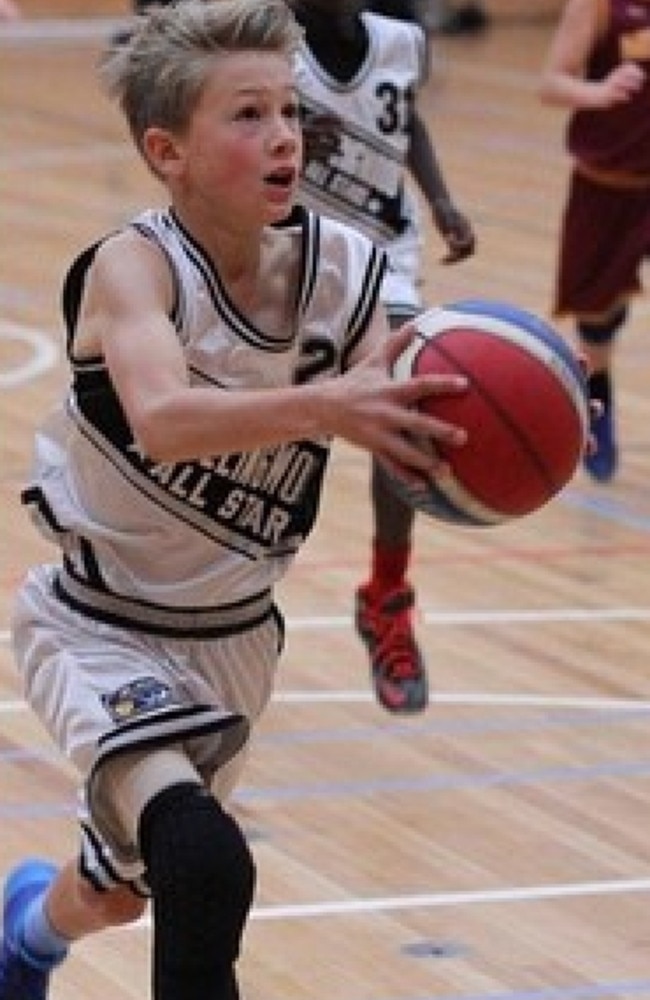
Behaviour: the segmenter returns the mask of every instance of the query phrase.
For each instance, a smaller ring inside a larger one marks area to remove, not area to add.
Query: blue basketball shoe
[[[51,970],[66,956],[62,955],[55,958],[42,958],[28,954],[22,943],[22,933],[26,910],[34,899],[46,890],[56,875],[58,869],[45,861],[29,860],[16,867],[10,874],[5,884],[3,906],[3,918],[2,939],[0,943],[0,1000],[46,1000]]]
[[[604,406],[600,415],[592,416],[590,429],[597,445],[597,450],[593,453],[584,456],[584,467],[591,477],[599,482],[608,482],[613,478],[617,470],[619,457],[615,429],[613,406],[611,404]]]

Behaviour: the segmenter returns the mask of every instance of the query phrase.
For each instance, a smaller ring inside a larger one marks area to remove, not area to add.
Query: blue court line
[[[650,709],[649,705],[644,707],[621,709],[600,709],[562,712],[558,713],[547,711],[533,717],[509,713],[500,718],[441,720],[428,722],[380,723],[363,726],[313,729],[301,732],[266,733],[256,738],[256,745],[271,745],[275,746],[349,742],[368,742],[386,737],[395,738],[414,737],[428,735],[466,736],[505,733],[526,733],[555,730],[566,728],[574,729],[607,728],[616,724],[625,724],[648,720]]]
[[[244,803],[267,801],[274,802],[301,801],[311,799],[358,797],[380,794],[421,793],[435,793],[551,783],[574,782],[588,782],[613,778],[650,778],[650,759],[634,762],[614,762],[572,767],[550,767],[525,769],[518,771],[499,771],[474,774],[436,774],[418,778],[382,778],[341,782],[318,782],[284,786],[254,787],[245,785],[233,793],[233,801]],[[59,801],[51,803],[31,803],[23,805],[0,805],[0,819],[52,817],[66,814],[75,808]]]
[[[257,734],[255,738],[256,746],[282,746],[368,742],[386,737],[392,739],[432,735],[465,736],[508,733],[528,734],[532,732],[555,731],[567,728],[576,730],[596,728],[601,729],[647,720],[650,715],[650,703],[636,708],[611,708],[536,712],[533,718],[529,713],[517,715],[510,711],[499,718],[479,719],[466,719],[396,722],[382,720],[365,726],[356,726],[313,728],[307,731]],[[33,760],[58,761],[62,759],[59,750],[54,747],[35,749],[20,747],[0,749],[0,764]]]
[[[620,999],[624,993],[637,996],[646,994],[650,996],[650,979],[643,979],[584,984],[579,984],[574,986],[516,990],[496,993],[448,994],[442,995],[438,993],[417,997],[409,995],[408,1000],[598,1000],[602,998],[615,996]],[[381,1000],[403,1000],[401,998],[393,996]]]
[[[12,748],[0,750],[0,762],[4,762],[8,763],[41,760],[44,762],[49,762],[53,760],[61,761],[63,759],[59,750],[54,745],[51,749],[44,748],[42,749]]]
[[[76,799],[69,802],[35,803],[23,804],[6,804],[0,805],[0,818],[4,820],[51,819],[62,817],[77,816],[77,810]]]
[[[483,774],[448,774],[432,775],[420,778],[383,778],[342,782],[305,783],[301,785],[279,786],[272,788],[255,788],[247,785],[234,793],[233,800],[242,802],[307,800],[307,799],[404,793],[442,792],[542,784],[551,782],[582,782],[613,778],[637,778],[650,777],[650,759],[636,762],[614,762],[584,766],[535,768],[518,771],[487,772]]]
[[[598,496],[570,489],[561,495],[564,505],[588,512],[601,518],[644,533],[650,533],[650,517],[634,511],[614,497],[600,494]]]

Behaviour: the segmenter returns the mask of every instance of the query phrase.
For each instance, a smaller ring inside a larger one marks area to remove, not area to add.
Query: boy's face
[[[287,57],[274,53],[251,51],[218,55],[185,134],[174,137],[166,178],[173,194],[213,213],[226,224],[230,218],[239,225],[266,225],[286,217],[292,206],[301,168],[302,152],[299,106],[291,65]]]

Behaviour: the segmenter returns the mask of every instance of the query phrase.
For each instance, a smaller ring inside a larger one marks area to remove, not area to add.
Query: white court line
[[[121,143],[101,143],[93,142],[91,146],[83,147],[62,146],[36,151],[21,151],[16,149],[4,150],[0,153],[0,169],[5,170],[22,168],[31,170],[47,168],[51,169],[63,164],[76,166],[101,164],[105,165],[109,162],[121,162],[131,158],[133,148],[125,141]],[[11,210],[15,215],[23,206],[12,205]],[[33,208],[24,205],[24,216],[31,211],[33,219]],[[5,211],[10,210],[6,206]]]
[[[650,891],[650,879],[626,880],[423,894],[257,907],[252,910],[251,919],[265,921],[329,917],[429,908],[545,900]],[[472,625],[562,621],[567,622],[650,621],[650,609],[629,608],[604,610],[570,609],[559,611],[425,613],[423,619],[427,625]],[[4,27],[0,47],[23,41],[50,42],[105,38],[126,22],[94,19],[90,21],[56,21],[25,22],[12,28]],[[650,707],[650,702],[630,700],[464,693],[435,695],[433,703],[460,704],[555,706],[593,708],[631,708]],[[276,693],[274,700],[292,704],[313,702],[358,701],[374,701],[369,692],[353,691],[321,692],[286,691]],[[350,616],[320,618],[314,617],[288,620],[288,628],[296,630],[339,629],[352,627]],[[519,89],[522,85],[531,86],[531,75],[512,71],[491,74],[491,79]],[[0,702],[0,713],[24,711],[27,706],[21,700]],[[467,78],[477,73],[473,66],[462,64],[455,67],[455,74]],[[150,921],[146,919],[130,927],[116,928],[115,932],[150,926]],[[8,643],[8,632],[0,630],[0,642]],[[122,150],[116,147],[112,155],[122,157]],[[481,69],[481,79],[486,80],[485,71]]]
[[[28,710],[28,706],[26,702],[21,700],[8,700],[6,701],[0,701],[0,714],[12,714],[22,712]]]
[[[0,339],[17,341],[27,345],[30,350],[30,355],[27,360],[6,371],[0,371],[0,389],[8,389],[23,385],[56,365],[58,361],[58,350],[56,346],[43,331],[23,325],[1,320],[0,325]]]
[[[422,615],[426,624],[442,626],[500,624],[564,622],[617,622],[650,620],[650,608],[629,607],[608,609],[583,609],[579,608],[508,611],[428,612]],[[649,700],[505,693],[464,692],[460,693],[434,693],[431,698],[431,705],[440,704],[474,706],[513,706],[569,708],[591,710],[625,710],[636,711],[650,708]],[[343,690],[276,690],[272,698],[275,703],[295,705],[373,703],[375,699],[367,689]],[[327,616],[323,617],[288,617],[287,622],[288,631],[306,631],[352,629],[352,619],[348,616]],[[0,715],[26,710],[23,701],[0,701]],[[8,644],[9,630],[0,630],[0,644]]]
[[[129,22],[129,18],[92,17],[94,18],[37,18],[20,20],[3,24],[0,39],[0,47],[12,47],[21,43],[65,43],[83,41],[106,41],[117,31],[125,27]]]
[[[631,606],[616,608],[577,608],[531,609],[495,611],[485,610],[437,612],[423,612],[420,616],[426,625],[453,626],[481,626],[485,625],[566,622],[600,623],[607,622],[650,621],[650,607]],[[337,630],[350,629],[354,626],[350,615],[334,616],[286,616],[287,631]],[[6,644],[9,640],[9,630],[0,630],[0,644]]]
[[[452,892],[280,905],[253,908],[251,919],[260,921],[299,919],[401,910],[553,899],[650,891],[650,879],[638,879]],[[432,613],[425,615],[426,622],[454,625],[483,624],[487,622],[592,621],[650,620],[650,609],[638,608],[604,609],[561,609],[557,611],[481,612]],[[431,703],[470,705],[508,705],[581,708],[599,710],[608,708],[637,710],[650,707],[650,701],[608,698],[475,693],[465,692],[454,694],[435,694]],[[274,701],[295,704],[335,702],[374,702],[369,691],[276,691]],[[291,629],[351,628],[351,618],[295,618],[287,623]],[[24,701],[0,701],[0,713],[27,710]],[[113,932],[150,927],[150,919],[144,919],[128,927],[116,928]],[[7,630],[0,632],[0,641],[8,641]]]
[[[607,608],[570,608],[491,611],[487,610],[439,612],[423,611],[420,616],[426,625],[442,625],[440,626],[533,623],[566,622],[605,622],[650,621],[650,608],[639,607]],[[352,620],[351,616],[313,616],[309,617],[288,617],[286,623],[289,631],[296,631],[317,629],[334,630],[352,627]]]
[[[430,695],[430,706],[443,705],[499,707],[567,708],[597,711],[611,710],[632,712],[650,710],[650,700],[640,699],[561,696],[526,694],[470,692],[450,693],[435,692]],[[273,695],[273,703],[293,705],[328,704],[355,704],[376,703],[376,697],[368,690],[315,691],[311,690],[276,690]]]
[[[528,902],[602,895],[615,895],[650,891],[650,879],[618,880],[522,887],[500,888],[488,890],[475,890],[357,899],[351,899],[253,907],[251,914],[251,920],[268,921],[346,916],[363,913],[373,914],[407,910],[518,902]],[[151,918],[146,916],[134,924],[112,928],[113,933],[136,929],[148,929],[151,925]]]
[[[650,711],[650,700],[636,699],[541,695],[529,694],[470,692],[452,693],[439,693],[431,694],[430,706],[443,705],[494,707],[564,708],[591,711]],[[272,704],[303,705],[352,704],[375,704],[376,698],[367,690],[338,690],[324,691],[302,690],[276,690],[272,697]],[[26,701],[15,699],[11,700],[0,700],[0,715],[16,714],[29,710]]]
[[[389,912],[397,910],[430,908],[576,897],[591,895],[606,895],[650,891],[650,879],[635,879],[566,884],[532,887],[518,887],[487,890],[474,890],[363,899],[354,899],[262,907],[253,911],[253,919],[270,920],[343,915],[359,913]]]

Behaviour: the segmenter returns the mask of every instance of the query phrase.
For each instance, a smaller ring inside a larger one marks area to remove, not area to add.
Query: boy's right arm
[[[410,123],[410,136],[408,156],[408,166],[411,173],[429,204],[436,227],[447,244],[447,254],[443,259],[443,263],[454,263],[470,256],[475,252],[476,240],[471,223],[456,206],[449,191],[438,159],[426,126],[418,111],[414,108]]]
[[[174,462],[258,449],[305,438],[338,436],[377,455],[390,466],[409,469],[414,476],[433,477],[441,472],[437,457],[417,446],[417,437],[462,444],[464,437],[461,431],[419,412],[416,403],[430,394],[463,391],[465,383],[452,377],[425,376],[401,384],[393,380],[389,374],[391,361],[410,339],[408,331],[387,337],[379,312],[364,343],[364,353],[352,358],[352,368],[341,376],[320,382],[283,388],[226,391],[219,388],[190,385],[184,352],[169,317],[172,292],[171,277],[164,257],[143,238],[131,233],[113,238],[100,248],[91,270],[82,315],[81,341],[92,338],[99,346],[136,441],[148,457],[159,462]]]

